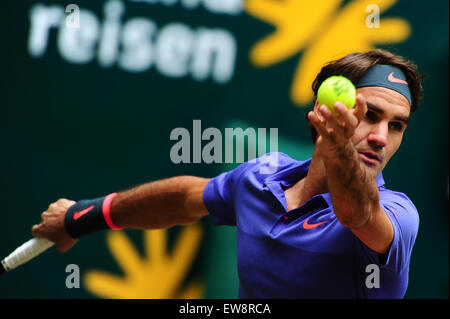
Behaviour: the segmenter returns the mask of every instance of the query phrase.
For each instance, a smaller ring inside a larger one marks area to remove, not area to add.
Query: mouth
[[[375,153],[371,152],[359,152],[360,157],[364,162],[370,166],[374,166],[379,164],[381,163],[381,159],[380,156]]]

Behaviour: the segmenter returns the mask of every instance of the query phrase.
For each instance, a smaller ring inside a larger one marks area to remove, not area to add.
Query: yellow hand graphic
[[[255,45],[251,52],[251,59],[255,65],[263,67],[277,63],[299,52],[315,34],[319,31],[321,26],[327,21],[339,5],[342,0],[318,0],[312,1],[290,0],[247,0],[245,4],[245,8],[248,13],[275,26],[277,30],[272,34]]]
[[[352,2],[339,12],[336,18],[326,31],[319,37],[312,44],[305,52],[297,68],[291,90],[291,94],[292,98],[297,104],[304,105],[312,99],[313,95],[311,88],[311,84],[324,63],[333,59],[339,58],[351,52],[361,52],[371,50],[375,48],[375,44],[386,44],[400,42],[406,39],[410,33],[410,28],[408,23],[402,19],[398,18],[386,18],[380,20],[380,28],[368,28],[366,25],[366,13],[365,8],[370,4],[375,4],[379,6],[381,12],[392,6],[398,0],[370,0],[362,1],[361,0]]]
[[[399,18],[392,18],[380,19],[380,28],[369,28],[366,24],[367,13],[365,8],[369,5],[377,5],[381,13],[395,4],[398,0],[355,0],[346,5],[343,9],[337,10],[341,0],[319,0],[313,1],[291,0],[246,0],[246,11],[257,18],[272,24],[276,27],[276,31],[257,43],[251,50],[250,59],[256,66],[265,67],[280,62],[304,49],[305,51],[297,67],[291,89],[291,97],[295,103],[304,106],[312,100],[311,84],[324,63],[354,51],[367,51],[375,48],[375,44],[386,44],[404,41],[410,35],[410,28],[407,22]]]
[[[125,277],[115,275],[100,271],[89,271],[84,278],[87,289],[98,296],[108,298],[158,299],[177,298],[200,298],[203,292],[203,287],[197,282],[192,282],[182,290],[181,284],[194,258],[201,236],[201,228],[197,224],[184,228],[179,237],[171,255],[166,254],[167,240],[166,230],[160,230],[144,231],[145,239],[146,257],[141,258],[133,245],[123,232],[109,232],[107,239],[108,245],[115,258],[125,273]]]

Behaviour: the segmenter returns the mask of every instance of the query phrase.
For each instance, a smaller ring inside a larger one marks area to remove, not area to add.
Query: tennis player
[[[418,233],[419,217],[415,206],[405,194],[387,189],[381,172],[399,148],[411,114],[416,111],[422,96],[421,78],[415,65],[404,58],[379,49],[362,53],[353,53],[325,65],[317,76],[312,86],[315,96],[321,83],[331,75],[342,75],[350,79],[357,87],[357,99],[354,109],[349,110],[339,102],[334,105],[338,115],[332,115],[328,108],[316,101],[313,109],[307,116],[312,132],[315,148],[311,159],[299,161],[281,153],[271,153],[266,156],[276,162],[276,173],[261,174],[263,165],[274,165],[270,160],[243,163],[232,171],[225,172],[212,179],[189,176],[180,176],[152,182],[100,198],[75,202],[67,199],[61,199],[52,204],[42,215],[41,223],[32,227],[33,236],[52,240],[60,252],[70,249],[80,237],[96,231],[127,228],[142,229],[166,228],[194,223],[208,214],[216,225],[232,225],[237,227],[237,251],[240,298],[402,298],[406,292],[411,253]]]

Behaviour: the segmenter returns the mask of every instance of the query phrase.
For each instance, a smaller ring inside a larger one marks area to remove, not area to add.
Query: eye
[[[395,131],[401,132],[403,129],[403,125],[401,123],[397,122],[393,122],[389,123],[389,128],[394,130]]]
[[[377,116],[375,112],[369,110],[369,111],[366,112],[365,117],[367,119],[371,122],[376,122],[377,120]]]

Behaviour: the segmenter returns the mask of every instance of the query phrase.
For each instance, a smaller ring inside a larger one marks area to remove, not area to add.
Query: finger
[[[352,111],[348,109],[343,104],[339,102],[335,104],[335,109],[337,113],[338,114],[334,117],[337,117],[337,121],[341,124],[346,131],[352,131],[357,126],[359,122],[358,118],[354,115]]]
[[[340,102],[336,102],[334,106],[335,114],[333,114],[334,116],[335,121],[340,125],[345,128],[351,121],[349,118],[350,113],[346,106],[344,105]]]
[[[320,114],[319,115],[318,109],[320,106],[319,102],[317,101],[319,100],[316,100],[314,106],[313,110],[312,110],[316,116],[319,116],[317,117],[321,120],[324,120]]]
[[[308,118],[311,124],[317,131],[319,135],[322,135],[327,134],[326,129],[326,124],[325,119],[321,120],[318,115],[314,112],[309,112],[308,114]]]
[[[334,142],[336,141],[336,136],[338,135],[342,135],[342,128],[336,121],[336,116],[334,116],[332,112],[324,105],[323,105],[319,107],[318,111],[323,119],[321,122],[321,130],[319,131],[321,136],[325,138],[330,139]]]
[[[69,207],[76,203],[75,201],[66,199],[64,198],[62,198],[57,201],[62,207]]]
[[[61,240],[55,243],[55,245],[56,249],[60,252],[65,252],[72,248],[76,243],[78,241],[75,239],[71,240]]]
[[[362,121],[361,120],[365,115],[367,111],[367,104],[365,99],[363,95],[362,94],[358,94],[356,98],[355,108],[354,108],[353,112],[356,117],[357,117],[358,121]]]
[[[324,118],[325,119],[326,127],[328,130],[330,128],[337,132],[343,131],[345,128],[344,124],[345,124],[342,120],[338,115],[334,115],[325,105],[322,105],[319,109],[319,111]]]
[[[318,109],[318,112],[321,117],[322,117],[326,122],[329,117],[330,119],[330,116],[334,116],[333,115],[326,105],[320,105]]]
[[[54,212],[50,209],[49,209],[45,211],[41,214],[41,221],[40,225],[42,226],[48,221],[52,219]]]
[[[42,229],[41,224],[35,224],[37,225],[33,225],[31,231],[33,236],[39,238],[43,237],[42,234]]]
[[[321,111],[326,120],[327,126],[327,135],[331,141],[335,143],[339,143],[350,138],[354,134],[354,130],[357,125],[357,119],[342,103],[338,102],[334,106],[336,112],[334,114],[326,108],[321,109]]]
[[[324,117],[322,121],[316,114],[310,114],[310,121],[315,128],[316,128],[318,135],[324,139],[330,140],[334,142],[336,139],[336,130],[330,127],[325,118]]]

